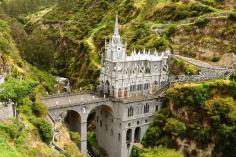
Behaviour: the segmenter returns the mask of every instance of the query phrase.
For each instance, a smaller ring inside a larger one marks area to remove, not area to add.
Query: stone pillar
[[[80,147],[80,151],[84,154],[82,155],[87,156],[87,121],[83,121],[85,122],[81,122],[80,134],[81,138]]]

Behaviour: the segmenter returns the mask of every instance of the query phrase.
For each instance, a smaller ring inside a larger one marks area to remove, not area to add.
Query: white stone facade
[[[116,16],[116,21],[115,26],[114,33],[112,37],[109,41],[105,43],[105,56],[102,62],[102,68],[100,76],[101,87],[105,93],[116,98],[121,98],[149,94],[154,94],[158,89],[163,84],[169,80],[168,76],[169,72],[168,68],[168,62],[170,51],[167,51],[159,53],[156,51],[152,52],[144,50],[140,51],[133,50],[132,54],[128,56],[126,52],[126,48],[127,44],[124,44],[119,34],[118,25],[118,19]]]

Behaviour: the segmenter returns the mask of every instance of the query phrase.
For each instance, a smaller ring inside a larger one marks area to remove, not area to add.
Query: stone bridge
[[[111,108],[112,109],[114,108],[109,98],[105,98],[99,97],[91,92],[92,93],[74,94],[67,94],[57,95],[45,97],[41,99],[44,104],[48,107],[50,114],[55,120],[59,120],[66,117],[67,111],[76,111],[79,115],[79,120],[80,124],[75,124],[73,125],[78,125],[77,131],[79,131],[81,135],[81,141],[80,146],[81,152],[87,152],[87,119],[90,112],[94,109],[99,106],[107,106]]]
[[[87,120],[89,115],[93,109],[96,109],[96,133],[98,144],[107,151],[108,155],[112,157],[118,157],[129,156],[131,152],[132,146],[135,143],[139,143],[144,135],[150,123],[152,118],[156,111],[160,110],[161,106],[161,101],[158,101],[155,96],[150,95],[131,97],[124,98],[120,99],[109,97],[98,97],[95,93],[91,92],[92,93],[76,94],[67,94],[45,97],[41,99],[44,104],[49,108],[49,112],[53,119],[58,120],[63,119],[67,124],[71,122],[72,128],[69,127],[70,130],[80,132],[81,142],[79,146],[83,154],[87,155]],[[69,118],[69,122],[68,121],[68,116]]]

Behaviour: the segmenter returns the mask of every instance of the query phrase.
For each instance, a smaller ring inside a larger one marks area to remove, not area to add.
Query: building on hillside
[[[158,89],[159,88],[168,81],[169,77],[168,78],[169,73],[168,60],[170,53],[170,51],[160,52],[160,53],[156,51],[152,52],[144,50],[140,51],[133,50],[131,55],[127,55],[127,44],[124,43],[119,33],[119,29],[118,18],[116,17],[115,27],[113,36],[110,40],[105,42],[105,55],[102,61],[102,67],[100,77],[100,82],[102,91],[106,94],[113,97],[117,98],[121,98],[142,95],[151,94],[155,94]]]

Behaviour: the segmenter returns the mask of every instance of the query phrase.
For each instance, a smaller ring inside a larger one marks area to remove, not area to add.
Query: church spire
[[[115,25],[114,32],[114,36],[119,36],[119,26],[118,19],[118,15],[116,15]]]

